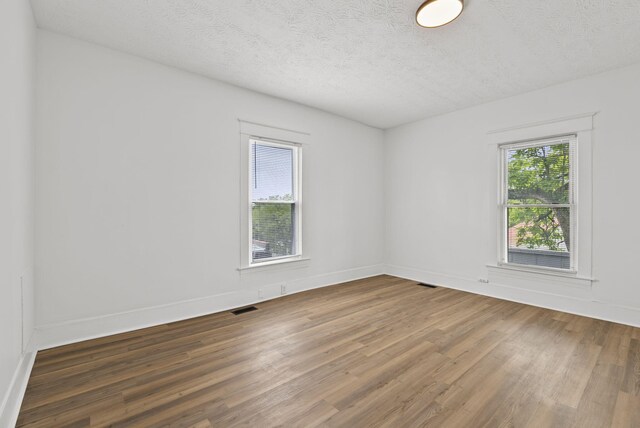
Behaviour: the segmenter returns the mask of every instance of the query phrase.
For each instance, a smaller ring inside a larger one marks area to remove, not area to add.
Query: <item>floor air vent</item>
[[[423,283],[418,283],[418,285],[429,288],[439,288],[435,285]]]
[[[247,306],[249,307],[245,307],[233,310],[233,311],[230,312],[234,314],[234,315],[238,315],[253,311],[257,310],[258,308],[254,306]]]

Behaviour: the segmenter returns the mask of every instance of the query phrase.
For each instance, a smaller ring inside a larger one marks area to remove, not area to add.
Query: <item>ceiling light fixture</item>
[[[420,26],[428,28],[440,27],[449,23],[456,19],[462,12],[464,7],[464,0],[426,0],[418,9],[416,13],[416,21]]]

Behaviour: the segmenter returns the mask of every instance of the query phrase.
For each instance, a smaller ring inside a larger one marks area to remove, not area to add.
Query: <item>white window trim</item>
[[[260,270],[275,267],[294,262],[308,261],[303,252],[303,221],[302,184],[302,146],[309,143],[310,134],[278,127],[273,127],[248,121],[239,120],[240,128],[241,151],[240,155],[241,165],[240,193],[241,197],[240,212],[240,235],[241,239],[239,271],[261,268]],[[296,223],[295,228],[296,254],[284,257],[267,259],[259,262],[252,262],[252,246],[251,192],[249,178],[251,164],[250,147],[252,140],[277,147],[286,146],[295,146],[294,173],[294,191],[296,195]]]
[[[524,279],[544,280],[550,276],[566,279],[562,283],[573,282],[578,286],[591,286],[591,282],[595,281],[592,270],[592,144],[593,119],[595,112],[506,128],[488,132],[488,167],[491,171],[490,192],[490,218],[494,226],[490,228],[487,264],[490,274],[498,275],[516,275]],[[535,267],[510,263],[503,263],[503,246],[502,241],[504,234],[503,227],[504,221],[501,217],[504,180],[502,176],[504,161],[501,148],[508,143],[545,139],[572,134],[576,136],[574,155],[575,185],[576,193],[573,198],[573,202],[580,207],[577,211],[573,228],[574,242],[572,248],[574,270]]]

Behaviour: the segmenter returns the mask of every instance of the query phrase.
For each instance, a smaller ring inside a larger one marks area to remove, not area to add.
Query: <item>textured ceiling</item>
[[[76,37],[258,91],[323,109],[377,127],[384,128],[516,94],[640,61],[640,2],[636,0],[467,0],[464,13],[452,24],[436,29],[419,28],[413,21],[419,0],[32,0],[38,25],[43,28]]]

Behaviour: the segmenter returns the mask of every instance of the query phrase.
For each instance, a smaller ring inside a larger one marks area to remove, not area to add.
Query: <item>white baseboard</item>
[[[0,427],[15,427],[19,413],[21,404],[23,399],[34,362],[35,362],[36,352],[31,352],[23,354],[19,362],[7,391],[0,406]]]
[[[617,323],[640,327],[640,308],[630,307],[576,297],[511,286],[507,284],[498,284],[494,282],[488,284],[478,282],[476,279],[412,268],[387,264],[385,270],[387,274],[413,280],[482,295],[555,310]]]
[[[476,279],[413,268],[393,265],[373,265],[305,278],[287,282],[287,295],[318,288],[382,274],[386,274],[483,295],[633,326],[640,327],[640,309],[581,298],[512,286],[493,282],[488,284],[479,283]],[[262,295],[258,294],[258,289],[247,289],[195,299],[101,316],[74,320],[36,327],[30,351],[35,351],[158,325],[223,311],[280,297],[280,282],[261,286]]]
[[[228,310],[280,297],[280,283],[261,285],[262,296],[259,295],[258,289],[247,289],[152,307],[94,317],[79,319],[35,327],[32,350],[41,350],[72,343],[139,329],[200,316]],[[313,289],[378,275],[384,274],[384,265],[373,265],[304,278],[287,282],[287,295]]]

